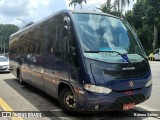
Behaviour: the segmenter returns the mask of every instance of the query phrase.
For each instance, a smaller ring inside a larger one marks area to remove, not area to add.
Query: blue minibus
[[[143,102],[149,98],[151,94],[152,87],[151,72],[148,60],[140,41],[130,25],[124,20],[115,16],[99,12],[61,10],[40,21],[29,26],[11,35],[9,45],[10,68],[12,73],[18,78],[20,83],[27,83],[37,88],[58,100],[62,109],[66,112],[70,113],[74,111],[82,112],[85,111],[101,111],[124,110],[134,109],[135,105]]]

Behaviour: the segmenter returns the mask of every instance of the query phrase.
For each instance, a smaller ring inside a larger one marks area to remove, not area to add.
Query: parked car
[[[149,58],[149,60],[160,60],[160,48],[156,49],[153,53],[150,53]]]
[[[0,56],[0,72],[10,72],[9,65],[9,59],[5,56]]]

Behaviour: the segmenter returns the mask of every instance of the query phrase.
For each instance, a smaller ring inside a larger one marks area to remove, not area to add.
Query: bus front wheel
[[[59,95],[59,102],[62,109],[67,113],[72,113],[76,111],[76,106],[75,97],[72,91],[69,87],[64,87],[66,88],[63,88]]]

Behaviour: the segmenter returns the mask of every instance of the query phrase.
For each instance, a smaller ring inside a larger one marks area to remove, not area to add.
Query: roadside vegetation
[[[137,34],[147,54],[148,55],[155,50],[155,49],[160,47],[160,0],[106,0],[106,2],[102,4],[99,5],[96,9],[101,11],[105,13],[111,14],[122,18],[128,21],[131,25]],[[87,5],[87,1],[85,0],[70,0],[70,5],[74,4],[74,8],[76,4],[80,4],[82,10],[82,4],[84,1]],[[125,12],[125,7],[130,5],[131,2],[136,2],[133,7],[132,10],[126,11]]]
[[[106,13],[112,14],[116,16],[120,17],[128,21],[131,25],[137,34],[140,39],[143,46],[148,56],[150,52],[153,52],[156,48],[160,48],[160,0],[137,0],[133,7],[133,9],[128,11],[125,11],[125,7],[129,5],[132,2],[136,0],[115,0],[106,0],[106,2],[102,4],[99,5],[99,7],[96,7],[96,10],[99,10]],[[9,24],[0,24],[0,54],[8,51],[9,44],[8,46],[9,39],[9,36],[13,33],[19,30],[18,26]],[[81,7],[82,10],[83,6],[82,8],[82,3],[83,3],[87,4],[87,0],[68,0],[70,1],[69,6],[75,5],[74,6],[74,10],[75,8],[75,7],[78,3]]]
[[[137,34],[147,54],[148,55],[155,50],[155,49],[160,47],[160,1],[158,0],[137,0],[132,9],[133,10],[125,11],[124,12],[124,8],[131,3],[131,1],[133,2],[133,0],[116,0],[115,1],[114,3],[111,3],[111,0],[107,0],[105,3],[100,5],[97,9],[98,9],[103,12],[115,15],[124,19],[128,21],[131,25]]]
[[[9,45],[8,42],[9,44],[9,39],[10,35],[14,33],[19,30],[19,27],[15,25],[9,24],[0,24],[0,54],[3,54],[8,52]]]

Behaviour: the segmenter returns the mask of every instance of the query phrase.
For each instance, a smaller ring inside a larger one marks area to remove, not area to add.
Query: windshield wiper
[[[129,63],[132,64],[124,55],[125,55],[127,54],[122,54],[116,51],[85,51],[83,52],[90,53],[98,53],[103,52],[114,53],[118,53],[118,55],[119,55]]]

